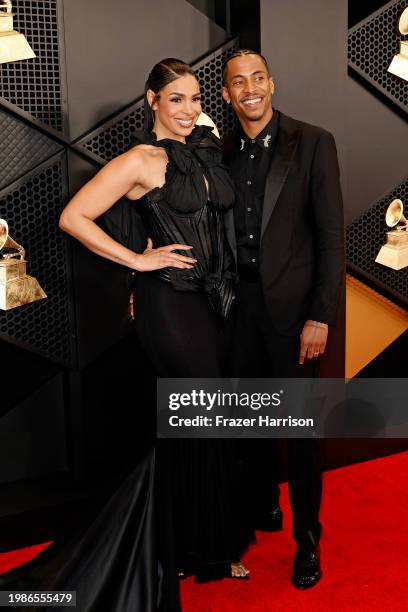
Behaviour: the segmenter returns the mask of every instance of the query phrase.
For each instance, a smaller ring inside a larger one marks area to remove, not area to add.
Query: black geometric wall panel
[[[139,99],[136,103],[107,122],[100,127],[93,131],[83,139],[79,140],[75,146],[76,149],[81,150],[87,153],[89,157],[101,164],[107,162],[128,149],[132,141],[133,136],[135,132],[143,129],[143,120],[144,116],[143,105],[143,99]]]
[[[235,39],[224,45],[214,53],[207,56],[200,62],[193,66],[197,74],[202,93],[202,108],[203,112],[210,116],[218,128],[221,137],[232,132],[235,126],[235,115],[230,105],[226,104],[222,98],[221,94],[222,80],[222,66],[229,56],[239,48],[238,41],[239,40]]]
[[[134,132],[143,129],[143,98],[140,98],[136,103],[101,126],[76,143],[75,148],[81,150],[100,163],[104,163],[127,150],[131,143]],[[238,47],[238,41],[234,39],[192,66],[196,71],[201,88],[202,98],[202,110],[211,117],[217,126],[221,136],[233,130],[234,126],[234,114],[232,110],[223,100],[221,96],[222,74],[222,66],[224,62]]]
[[[401,199],[407,209],[408,199],[408,177],[389,193],[374,204],[358,219],[347,228],[346,239],[346,256],[348,261],[380,285],[386,289],[389,294],[393,295],[400,301],[408,305],[408,267],[397,271],[374,262],[379,250],[386,240],[385,212],[390,202],[396,198]]]
[[[27,272],[38,280],[48,297],[42,300],[0,313],[0,334],[3,338],[30,349],[63,364],[72,364],[74,359],[72,347],[72,318],[70,308],[66,245],[63,234],[58,227],[58,219],[67,198],[66,155],[64,151],[56,155],[33,171],[0,192],[0,217],[8,221],[11,236],[25,247],[28,261]]]
[[[393,0],[349,30],[348,43],[348,65],[371,85],[385,96],[401,109],[408,111],[408,83],[404,80],[391,74],[387,70],[395,54],[399,53],[401,35],[398,29],[398,21],[403,11],[408,5],[407,0]]]
[[[37,57],[33,59],[20,62],[13,62],[0,65],[0,101],[17,107],[19,111],[33,118],[44,125],[61,133],[64,129],[63,113],[64,85],[60,69],[60,46],[62,42],[62,35],[58,27],[58,13],[61,9],[59,0],[15,0],[13,4],[14,20],[14,29],[23,32]]]
[[[1,136],[0,157],[0,190],[63,148],[57,143],[29,125],[22,122],[0,109],[0,132]]]

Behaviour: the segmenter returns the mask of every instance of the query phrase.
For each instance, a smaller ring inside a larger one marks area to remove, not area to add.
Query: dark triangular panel
[[[38,130],[0,109],[0,132],[1,136],[0,159],[0,190],[8,185],[24,174],[62,149],[61,145]]]
[[[200,11],[205,15],[214,21],[215,21],[215,0],[185,0],[190,4]]]
[[[408,353],[408,330],[397,338],[389,345],[374,359],[355,376],[359,378],[406,378],[407,374],[406,361],[406,357]]]
[[[408,5],[406,0],[393,0],[349,30],[348,43],[348,65],[371,86],[370,90],[377,91],[384,96],[400,109],[407,111],[408,107],[408,86],[407,82],[391,74],[387,70],[395,54],[399,53],[399,49],[401,37],[398,28],[399,17]]]
[[[107,162],[128,149],[132,141],[133,136],[135,132],[143,129],[143,120],[144,116],[143,107],[143,99],[140,99],[133,104],[89,134],[79,141],[73,146],[77,149],[85,153],[92,159],[102,164]]]
[[[348,17],[349,27],[353,27],[361,21],[365,19],[374,12],[380,9],[386,5],[389,0],[348,0]]]

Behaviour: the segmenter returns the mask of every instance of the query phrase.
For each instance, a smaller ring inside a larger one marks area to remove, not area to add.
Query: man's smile
[[[259,96],[255,96],[245,97],[245,98],[241,100],[241,105],[242,104],[247,107],[254,107],[258,105],[262,102],[263,97],[258,95]]]

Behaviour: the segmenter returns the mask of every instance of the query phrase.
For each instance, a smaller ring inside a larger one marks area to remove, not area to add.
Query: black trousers
[[[319,363],[317,359],[307,360],[302,366],[298,363],[300,343],[299,337],[289,337],[280,335],[275,329],[265,303],[260,283],[253,283],[242,281],[237,285],[237,294],[231,356],[231,375],[235,377],[255,378],[262,377],[291,378],[308,378],[317,376]],[[318,540],[321,532],[319,518],[322,490],[322,479],[320,463],[320,445],[317,439],[294,439],[286,439],[288,466],[288,480],[293,522],[293,536],[298,543],[308,542],[311,533],[314,540]],[[261,440],[260,439],[237,440],[238,450],[242,458],[244,475],[247,484],[249,504],[248,509],[249,521],[256,521],[256,516],[273,509],[278,505],[279,497],[280,458],[282,454],[281,441],[277,439]]]

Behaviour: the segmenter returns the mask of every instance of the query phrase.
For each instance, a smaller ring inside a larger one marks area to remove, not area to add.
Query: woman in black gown
[[[95,252],[136,271],[134,295],[136,333],[159,376],[176,377],[218,377],[222,375],[223,323],[228,316],[234,299],[233,258],[224,231],[224,214],[233,206],[234,194],[232,183],[224,166],[218,140],[207,127],[194,127],[201,112],[199,84],[192,69],[180,60],[168,59],[160,62],[152,69],[145,87],[145,131],[137,137],[134,147],[105,166],[70,202],[61,216],[60,226]],[[161,440],[158,446],[158,507],[164,510],[159,523],[174,535],[175,567],[180,574],[195,574],[197,580],[231,576],[243,579],[249,572],[238,560],[246,542],[246,535],[240,523],[235,484],[237,472],[230,441],[222,440],[189,440]],[[141,215],[149,240],[144,252],[139,254],[114,240],[101,230],[93,221],[125,195]]]
[[[179,244],[189,245],[192,250],[180,249],[186,257],[187,268],[177,268],[167,265],[151,272],[137,275],[134,292],[136,334],[160,377],[222,377],[223,347],[223,325],[230,312],[234,296],[234,261],[224,230],[224,214],[231,208],[234,198],[232,183],[221,162],[222,156],[218,140],[207,127],[192,127],[201,111],[198,82],[191,68],[178,60],[164,60],[154,67],[147,82],[145,111],[148,129],[137,137],[137,145],[133,152],[146,145],[153,154],[158,150],[165,153],[165,180],[141,195],[138,189],[127,197],[134,197],[149,239],[148,254],[152,247]],[[240,522],[236,489],[237,473],[231,441],[205,439],[181,440],[160,440],[158,446],[158,486],[159,508],[164,508],[161,524],[174,534],[175,564],[180,574],[195,574],[197,581],[228,576],[245,579],[249,572],[238,560],[247,540]]]
[[[232,207],[234,196],[232,184],[222,162],[218,140],[207,127],[194,127],[201,112],[199,85],[192,69],[180,60],[166,59],[154,66],[146,85],[145,113],[147,128],[131,149],[108,164],[76,194],[62,213],[60,226],[94,252],[135,272],[134,294],[135,326],[138,338],[160,377],[222,377],[223,329],[234,299],[233,256],[224,232],[224,215]],[[237,469],[231,440],[187,439],[182,440],[159,440],[156,449],[156,507],[159,550],[159,588],[163,609],[176,610],[178,604],[170,604],[174,576],[194,574],[197,581],[227,577],[247,578],[249,572],[240,562],[240,555],[249,540],[240,519],[237,489]],[[150,499],[146,505],[132,489],[132,476],[121,487],[81,542],[54,586],[76,588],[81,598],[79,609],[83,612],[104,609],[108,593],[110,611],[150,610],[152,600],[145,569],[154,564],[145,545],[135,549],[131,541],[136,516],[146,521],[151,495],[149,485],[153,462],[146,462],[138,490]],[[132,241],[135,229],[129,206],[134,206],[141,216],[149,239],[144,253],[135,253]],[[120,227],[107,223],[110,235],[94,222],[119,200],[124,206],[115,208]],[[115,517],[115,508],[120,510],[121,518]],[[137,584],[132,586],[132,576],[137,577]],[[103,589],[97,582],[103,579]],[[138,592],[143,596],[136,602]]]

